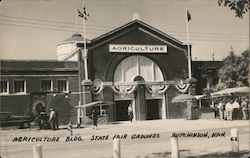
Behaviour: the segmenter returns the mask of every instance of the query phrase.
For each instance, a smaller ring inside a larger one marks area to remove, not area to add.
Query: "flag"
[[[83,8],[83,12],[82,12],[78,9],[77,8],[78,16],[84,18],[86,20],[88,19],[86,18],[90,16],[88,12],[87,11],[86,7],[84,5]],[[83,4],[84,4],[84,3],[83,2]]]
[[[84,11],[84,15],[89,16],[89,14],[86,10],[85,5],[83,9]]]
[[[187,9],[187,21],[189,22],[191,19],[191,15]]]
[[[83,17],[84,16],[83,13],[81,13],[77,8],[78,15],[79,17]]]

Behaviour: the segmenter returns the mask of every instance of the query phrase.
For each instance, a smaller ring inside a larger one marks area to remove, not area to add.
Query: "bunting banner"
[[[147,90],[153,95],[158,94],[163,94],[167,91],[170,86],[171,85],[146,85]]]
[[[128,86],[110,86],[114,92],[115,93],[122,96],[129,95],[131,94],[136,90],[137,86],[138,85],[132,85]]]
[[[181,93],[186,93],[189,89],[191,84],[187,83],[189,84],[178,84],[174,85],[177,91]]]
[[[103,91],[104,87],[103,82],[99,79],[95,79],[93,83],[93,91],[94,95],[98,95]]]

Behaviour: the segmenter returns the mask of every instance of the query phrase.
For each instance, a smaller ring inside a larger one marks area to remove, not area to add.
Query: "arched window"
[[[120,62],[115,71],[113,81],[116,82],[133,82],[135,77],[137,76],[141,76],[146,82],[163,81],[164,81],[163,75],[160,69],[157,64],[156,64],[150,59],[143,56],[131,56],[129,57],[124,59],[124,60]]]

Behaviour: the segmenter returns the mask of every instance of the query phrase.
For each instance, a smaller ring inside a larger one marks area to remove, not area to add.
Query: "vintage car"
[[[13,114],[10,112],[0,112],[0,127],[10,127],[25,128],[29,128],[31,123],[33,120],[31,116],[17,116]]]

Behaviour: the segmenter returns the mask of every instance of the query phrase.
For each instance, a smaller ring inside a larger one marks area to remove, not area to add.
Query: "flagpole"
[[[84,62],[85,76],[85,80],[88,80],[88,75],[87,60],[87,56],[86,41],[86,37],[85,26],[86,28],[85,23],[85,17],[83,17],[83,30],[84,44]]]
[[[186,27],[187,37],[188,51],[188,56],[187,54],[188,58],[188,70],[189,78],[190,80],[192,76],[191,65],[191,59],[190,48],[189,37],[189,33],[188,20],[189,22],[188,15],[188,10],[186,7]]]

